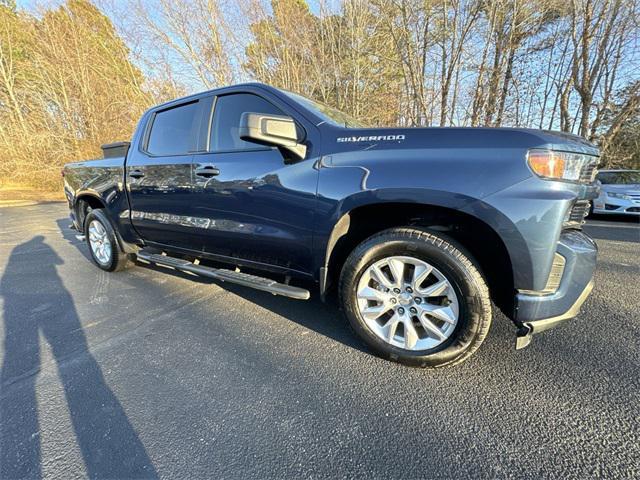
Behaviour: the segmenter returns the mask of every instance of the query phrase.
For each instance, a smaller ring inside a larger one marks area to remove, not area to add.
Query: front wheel
[[[129,256],[121,250],[116,237],[115,232],[108,218],[101,209],[91,209],[84,219],[85,237],[93,260],[96,265],[103,270],[112,272],[123,270],[131,264]]]
[[[340,280],[340,294],[342,306],[353,330],[371,348],[381,356],[407,365],[432,368],[452,365],[462,362],[477,350],[489,331],[492,315],[488,289],[482,276],[469,255],[464,253],[453,241],[439,233],[411,228],[393,228],[372,236],[359,245],[350,255],[344,265]]]

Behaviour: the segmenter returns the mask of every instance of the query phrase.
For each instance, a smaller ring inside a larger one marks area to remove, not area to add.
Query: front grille
[[[576,202],[570,211],[565,223],[565,228],[580,228],[585,222],[584,218],[589,214],[590,202],[586,200],[582,200],[577,202]]]
[[[627,212],[640,212],[640,207],[631,207],[626,209]]]
[[[580,174],[579,183],[593,183],[597,174],[597,159],[595,159],[583,167]]]

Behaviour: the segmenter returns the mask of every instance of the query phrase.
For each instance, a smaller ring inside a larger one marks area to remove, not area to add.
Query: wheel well
[[[77,198],[76,204],[76,211],[78,223],[81,229],[84,225],[84,220],[89,210],[87,209],[96,209],[105,208],[104,203],[98,198],[94,196],[90,195],[82,195]]]
[[[513,311],[514,293],[513,271],[509,254],[502,240],[493,229],[480,220],[468,214],[455,210],[437,206],[397,203],[391,203],[359,207],[351,211],[336,224],[337,235],[333,233],[329,243],[330,253],[326,283],[329,287],[337,285],[342,266],[350,253],[360,243],[377,232],[394,227],[407,226],[424,227],[444,233],[455,240],[466,249],[477,262],[489,287],[492,300],[506,315],[511,316]]]

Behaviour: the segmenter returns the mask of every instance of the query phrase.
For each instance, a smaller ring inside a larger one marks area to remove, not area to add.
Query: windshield
[[[602,172],[597,175],[597,179],[603,184],[640,184],[640,171],[621,171],[619,172]]]
[[[347,114],[329,106],[316,102],[297,94],[286,91],[282,91],[287,95],[310,110],[323,119],[323,121],[342,127],[353,128],[367,128],[368,126]]]

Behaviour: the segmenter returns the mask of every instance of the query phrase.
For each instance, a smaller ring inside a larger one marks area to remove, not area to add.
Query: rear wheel
[[[87,214],[84,221],[85,233],[85,237],[93,260],[96,265],[103,270],[108,271],[119,271],[125,269],[132,263],[129,256],[121,250],[116,237],[115,232],[108,218],[101,209],[92,209]]]
[[[345,263],[341,276],[340,292],[342,305],[350,324],[358,336],[380,356],[408,365],[433,368],[459,363],[469,357],[480,345],[488,332],[492,316],[488,290],[485,281],[469,256],[451,240],[441,234],[412,228],[394,228],[380,233],[366,240],[353,251]]]

